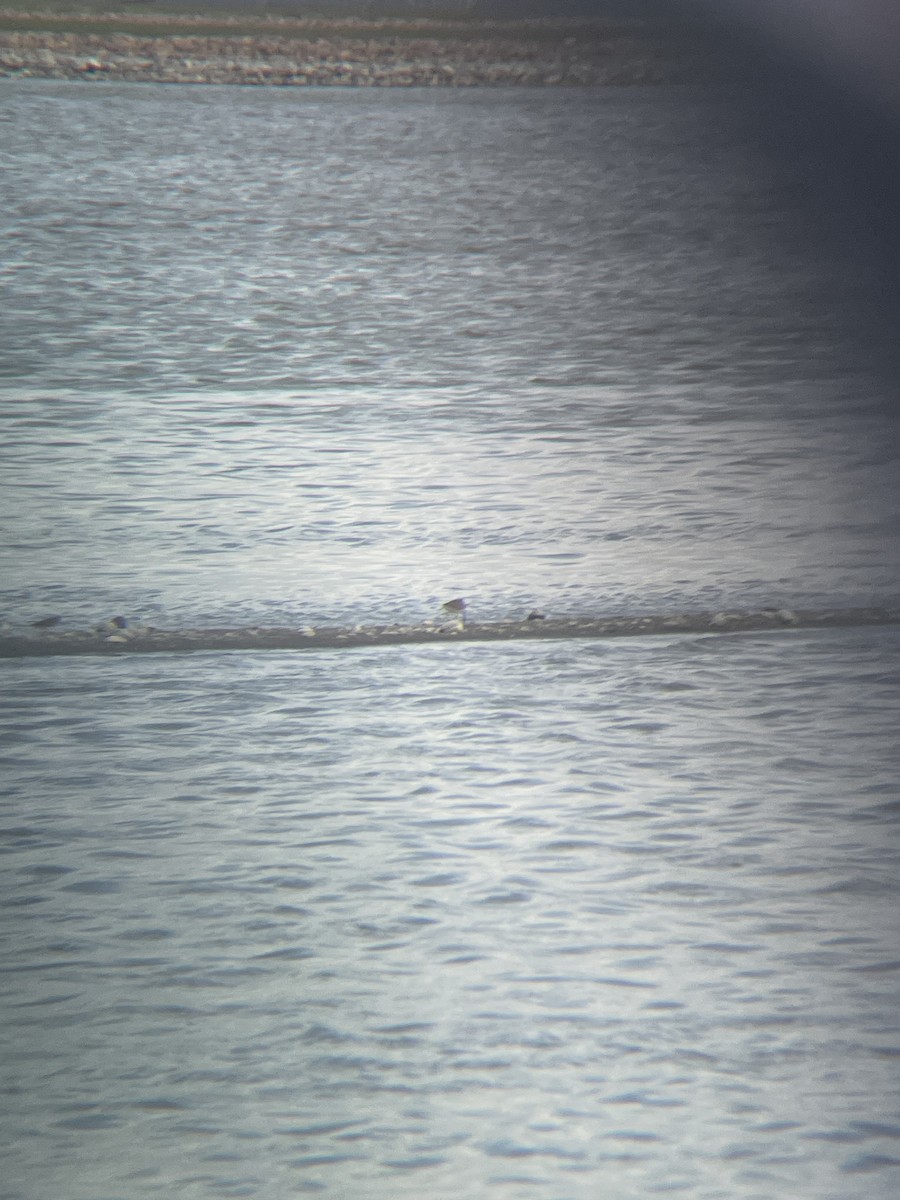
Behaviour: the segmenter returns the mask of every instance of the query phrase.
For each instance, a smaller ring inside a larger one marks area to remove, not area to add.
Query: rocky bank
[[[600,30],[573,30],[571,35],[542,23],[508,37],[495,25],[482,36],[418,36],[415,27],[403,31],[403,36],[364,36],[348,22],[337,23],[327,36],[273,21],[271,31],[245,35],[193,33],[189,26],[174,21],[169,35],[119,32],[112,20],[108,32],[59,31],[39,28],[0,31],[0,75],[145,82],[294,86],[408,87],[435,86],[588,86],[675,83],[696,79],[697,64],[683,46],[670,46],[645,37],[605,34]]]

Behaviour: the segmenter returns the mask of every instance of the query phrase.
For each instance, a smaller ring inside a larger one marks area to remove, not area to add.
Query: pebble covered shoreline
[[[253,34],[242,33],[240,25],[210,35],[199,20],[168,18],[164,31],[120,32],[121,25],[134,25],[133,13],[119,20],[104,17],[109,32],[83,31],[77,27],[82,18],[70,17],[71,30],[41,29],[39,19],[26,31],[0,27],[0,76],[173,83],[290,86],[412,87],[433,86],[602,86],[690,82],[697,77],[697,63],[686,46],[599,27],[550,22],[518,22],[506,28],[495,22],[464,30],[450,26],[435,37],[434,22],[357,23],[336,20],[323,28],[322,22],[262,20]]]

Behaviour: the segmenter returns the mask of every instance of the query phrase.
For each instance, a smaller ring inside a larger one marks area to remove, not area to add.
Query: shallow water
[[[353,651],[4,664],[6,912],[13,915],[4,952],[5,1123],[13,1137],[3,1196],[335,1196],[643,1197],[647,1195],[893,1197],[898,1183],[896,928],[898,884],[896,707],[900,682],[900,633],[880,630],[664,639]]]
[[[703,1200],[892,1200],[898,1189],[897,703],[900,631],[888,627],[637,638],[47,659],[0,661],[3,1063],[1,1200],[259,1197],[630,1200],[666,1193]],[[424,621],[461,594],[474,622],[579,615],[892,605],[897,600],[897,468],[890,388],[861,350],[859,279],[827,251],[807,197],[810,163],[774,163],[741,141],[731,108],[697,89],[356,93],[0,82],[3,185],[0,597],[5,638],[54,613],[64,634],[117,615],[167,629]]]
[[[864,284],[826,252],[809,205],[809,164],[774,164],[739,140],[734,114],[711,94],[691,89],[303,92],[0,81],[7,118],[0,137],[9,167],[0,224],[11,252],[3,272],[3,514],[0,560],[2,614],[12,627],[55,612],[80,625],[120,612],[161,625],[421,619],[450,595],[466,595],[474,617],[497,620],[538,606],[555,613],[874,603],[896,596],[898,470],[889,389],[856,343],[854,299]]]

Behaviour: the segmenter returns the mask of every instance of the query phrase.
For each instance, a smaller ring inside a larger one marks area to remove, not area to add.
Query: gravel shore
[[[571,26],[558,22],[518,22],[508,29],[496,22],[461,30],[451,27],[435,37],[433,24],[393,22],[382,27],[344,21],[325,26],[303,22],[260,21],[256,32],[204,31],[202,23],[173,19],[164,30],[135,31],[133,14],[120,20],[104,17],[108,30],[77,28],[81,18],[70,18],[70,30],[34,27],[23,30],[0,27],[0,75],[91,80],[286,86],[402,87],[443,86],[590,86],[681,83],[697,78],[697,58],[685,45],[595,26]]]

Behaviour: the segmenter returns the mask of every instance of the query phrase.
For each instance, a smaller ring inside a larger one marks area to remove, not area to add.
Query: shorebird
[[[465,615],[466,603],[464,598],[455,598],[442,604],[442,611],[454,616],[458,622],[460,630],[465,627]]]

